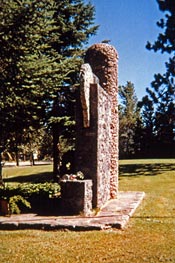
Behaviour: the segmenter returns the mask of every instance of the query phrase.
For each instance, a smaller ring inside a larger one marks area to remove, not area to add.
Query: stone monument
[[[77,131],[75,161],[77,171],[81,171],[85,174],[85,179],[92,179],[92,195],[93,193],[92,204],[92,208],[100,208],[111,198],[117,198],[118,188],[118,125],[119,121],[118,114],[117,95],[118,91],[117,68],[118,55],[114,47],[108,44],[102,43],[95,44],[88,49],[85,56],[85,64],[82,65],[80,73],[80,88],[77,95],[77,106],[76,113]]]

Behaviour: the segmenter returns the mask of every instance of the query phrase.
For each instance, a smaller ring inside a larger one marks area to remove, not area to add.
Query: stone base
[[[62,211],[64,214],[73,215],[82,214],[86,216],[90,215],[92,212],[92,180],[79,180],[71,181],[73,180],[69,180],[61,182],[61,203]]]
[[[122,229],[126,227],[130,217],[132,216],[136,209],[140,204],[145,195],[145,192],[119,192],[118,199],[113,199],[109,200],[99,212],[98,214],[89,216],[55,216],[39,216],[35,214],[28,214],[14,215],[7,217],[0,216],[0,229],[8,230],[29,229],[39,229],[52,230],[67,229],[75,231],[75,230],[79,231],[80,230],[84,231],[91,230],[116,229]]]

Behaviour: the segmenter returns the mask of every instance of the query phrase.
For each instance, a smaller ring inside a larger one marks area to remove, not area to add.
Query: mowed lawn
[[[28,230],[14,231],[0,231],[0,262],[3,263],[35,263],[33,262],[42,263],[64,263],[68,262],[95,263],[103,262],[114,263],[118,262],[129,263],[140,263],[175,262],[175,159],[160,159],[152,160],[132,160],[120,161],[119,191],[144,191],[146,195],[144,200],[133,216],[124,230],[93,231],[85,232]],[[14,182],[19,181],[20,175],[16,170],[20,171],[20,168],[15,168],[11,168],[8,176],[8,168],[4,168],[5,178],[8,179],[9,175]],[[21,169],[20,174],[23,170],[23,182],[26,176],[28,182],[32,178],[32,169],[35,169],[33,177],[37,177],[37,167],[28,167],[28,172]],[[50,177],[51,166],[43,166],[42,169],[38,167],[40,176],[47,176],[47,170]],[[13,169],[15,178],[11,177]]]

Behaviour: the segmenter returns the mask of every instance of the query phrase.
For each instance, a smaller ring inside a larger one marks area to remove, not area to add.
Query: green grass
[[[3,167],[2,173],[3,177],[3,180],[8,183],[14,183],[33,182],[43,182],[52,180],[52,173],[53,167],[50,163],[50,165],[42,165],[28,166],[10,167]]]
[[[50,231],[27,230],[23,231],[0,231],[0,262],[3,263],[35,263],[33,262],[42,263],[72,263],[76,262],[80,263],[97,263],[101,262],[114,263],[118,262],[129,263],[159,263],[157,262],[170,263],[175,262],[175,168],[175,160],[129,160],[125,161],[120,161],[120,177],[119,184],[120,190],[127,191],[145,191],[146,197],[129,222],[128,227],[124,230],[92,231],[88,232]]]

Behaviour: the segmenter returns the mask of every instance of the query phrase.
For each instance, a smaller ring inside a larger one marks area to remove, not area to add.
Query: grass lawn
[[[99,231],[82,232],[25,230],[23,231],[0,231],[0,262],[3,263],[35,263],[64,263],[68,262],[95,263],[103,262],[112,263],[120,262],[127,263],[140,263],[175,262],[175,159],[169,160],[132,160],[120,161],[120,171],[119,188],[123,191],[145,191],[146,197],[130,221],[125,230]],[[28,168],[28,172],[23,168],[14,168],[10,170],[3,169],[4,175],[7,181],[19,182],[22,173],[22,181],[28,180],[50,174],[51,170],[51,166],[45,166],[44,171],[39,167]],[[32,169],[39,169],[37,174],[37,170],[32,172]]]
[[[53,179],[52,176],[53,166],[52,164],[49,164],[45,165],[37,165],[33,166],[27,165],[29,166],[10,167],[3,167],[2,173],[3,179],[6,183],[14,183],[33,182],[43,182],[48,181]]]

